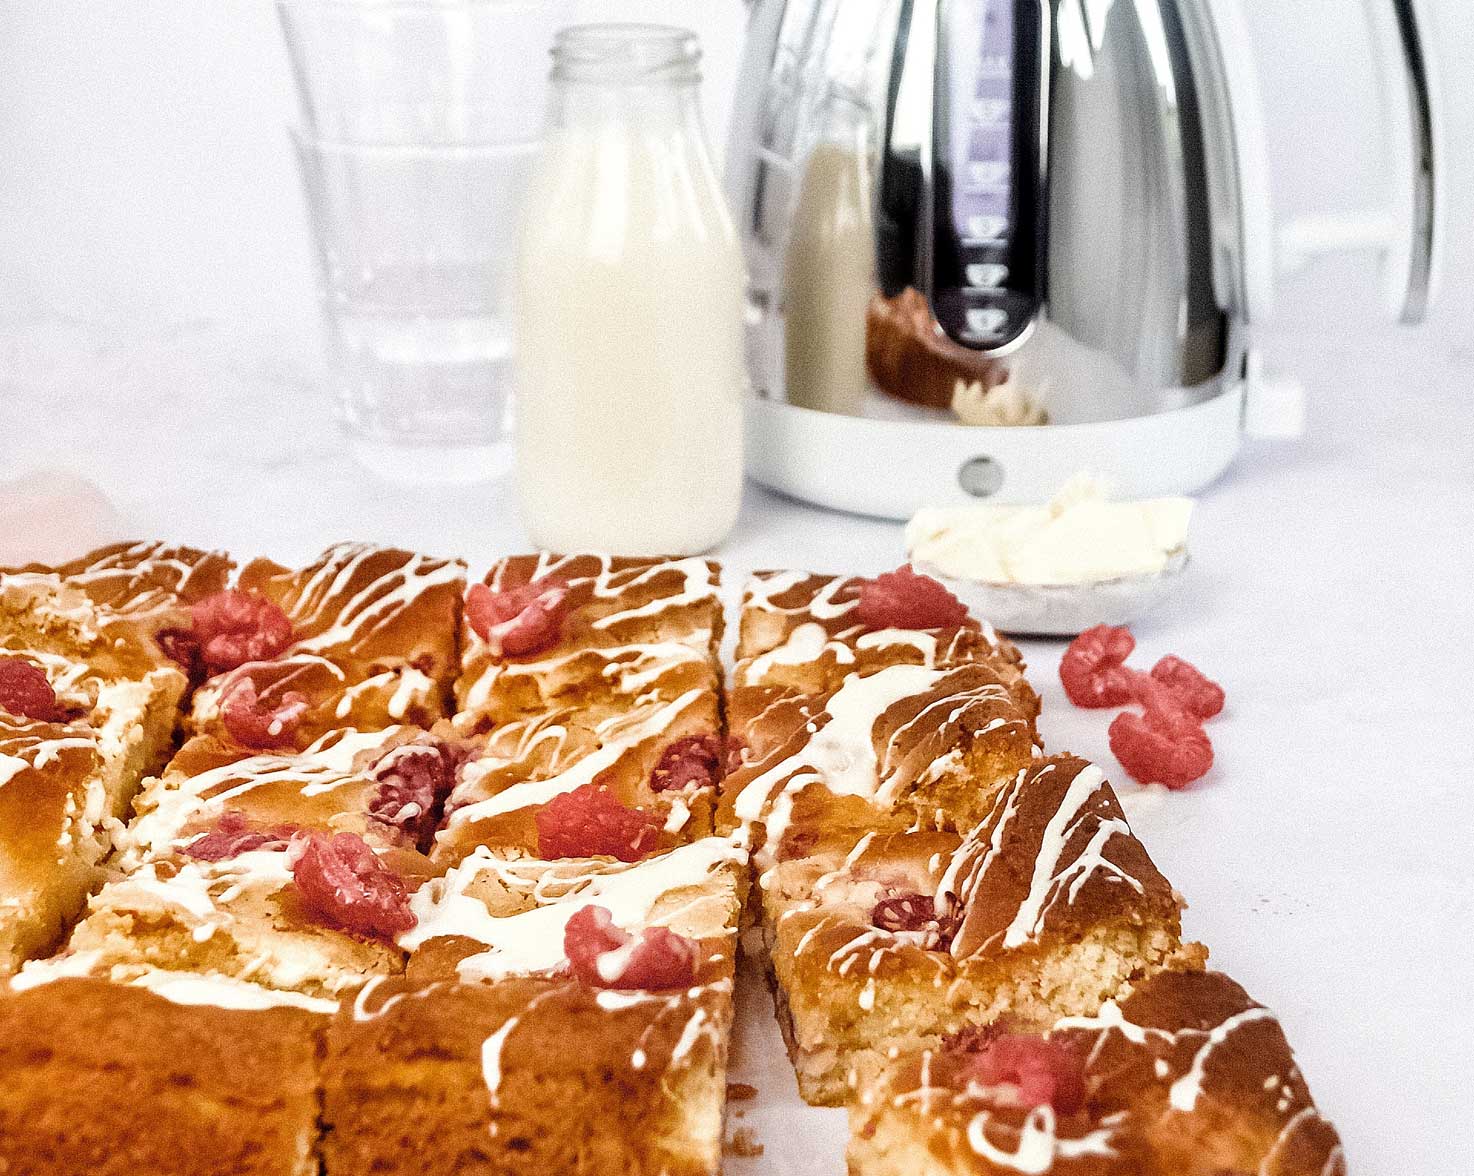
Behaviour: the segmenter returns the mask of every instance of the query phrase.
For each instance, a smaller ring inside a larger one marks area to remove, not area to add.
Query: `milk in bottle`
[[[547,549],[694,555],[719,543],[736,520],[742,479],[741,408],[746,379],[743,355],[744,274],[739,243],[703,137],[697,97],[699,49],[691,33],[657,26],[607,25],[565,29],[554,46],[552,128],[532,180],[518,262],[517,303],[517,478],[523,518],[534,542]]]

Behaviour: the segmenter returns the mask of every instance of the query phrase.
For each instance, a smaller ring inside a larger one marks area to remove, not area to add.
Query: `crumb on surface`
[[[727,1097],[729,1101],[749,1101],[756,1097],[758,1089],[750,1084],[738,1082],[728,1082],[727,1087]]]
[[[764,1146],[758,1142],[752,1129],[748,1127],[738,1127],[724,1143],[723,1151],[725,1155],[741,1158],[755,1158],[764,1155]]]

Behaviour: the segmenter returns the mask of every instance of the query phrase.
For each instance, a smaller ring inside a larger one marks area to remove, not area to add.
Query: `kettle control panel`
[[[939,0],[937,33],[932,196],[932,309],[946,334],[961,344],[986,353],[1005,350],[1028,330],[1043,303],[1045,99],[1048,63],[1044,25],[1047,10],[1039,0]]]

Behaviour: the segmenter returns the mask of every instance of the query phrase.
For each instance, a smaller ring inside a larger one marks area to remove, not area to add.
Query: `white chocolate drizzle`
[[[1214,1050],[1234,1032],[1242,1026],[1256,1021],[1273,1020],[1273,1016],[1267,1008],[1254,1007],[1232,1016],[1208,1032],[1204,1041],[1195,1054],[1188,1070],[1172,1084],[1169,1093],[1169,1104],[1176,1110],[1189,1113],[1193,1110],[1202,1091],[1206,1065]]]
[[[1106,1125],[1079,1138],[1063,1138],[1058,1135],[1055,1115],[1051,1106],[1043,1105],[1030,1110],[1018,1132],[1017,1146],[1010,1151],[994,1143],[987,1132],[993,1117],[982,1110],[972,1118],[967,1130],[968,1144],[976,1154],[995,1165],[1030,1176],[1042,1176],[1050,1170],[1056,1159],[1072,1159],[1090,1156],[1109,1157],[1116,1154],[1111,1144],[1114,1133],[1114,1126]]]
[[[255,790],[265,787],[282,786],[296,789],[306,799],[346,787],[362,787],[366,761],[372,753],[399,738],[406,728],[393,727],[369,733],[344,728],[327,733],[300,753],[287,755],[267,754],[250,757],[181,780],[171,776],[147,784],[139,803],[140,815],[126,835],[125,864],[130,866],[139,853],[164,853],[193,838],[196,831],[185,836],[182,831],[208,813],[222,814]]]
[[[546,778],[514,784],[484,799],[455,807],[449,819],[446,833],[466,824],[533,806],[543,805],[555,797],[593,782],[597,776],[614,766],[638,743],[672,727],[687,710],[705,705],[710,696],[706,690],[692,689],[670,703],[652,706],[643,714],[618,716],[601,724],[601,730],[621,729],[619,737],[607,739],[600,747]],[[494,757],[486,757],[465,766],[458,794],[474,793],[487,774],[499,765]],[[543,736],[547,737],[552,729],[542,729]]]
[[[302,652],[325,654],[340,650],[353,651],[374,633],[397,620],[427,593],[437,588],[460,585],[466,576],[461,562],[440,560],[409,553],[402,562],[362,584],[358,583],[364,563],[387,550],[370,544],[346,543],[329,548],[297,592],[295,602],[289,611],[296,629],[318,631],[293,643],[286,655]]]
[[[568,921],[581,908],[594,904],[608,909],[616,926],[635,932],[646,927],[659,900],[674,892],[692,890],[692,896],[678,908],[660,914],[660,924],[680,927],[700,905],[716,900],[725,907],[736,901],[733,893],[704,886],[712,877],[742,860],[740,849],[730,839],[709,837],[632,864],[600,861],[541,863],[544,870],[557,869],[556,884],[522,883],[517,887],[540,904],[531,909],[497,918],[473,892],[482,874],[525,878],[534,871],[532,863],[508,863],[481,849],[442,877],[428,881],[410,899],[418,924],[397,941],[410,952],[439,937],[472,938],[487,949],[462,959],[456,968],[462,980],[483,980],[550,972],[565,963],[564,934]],[[729,912],[723,909],[719,924],[724,927]]]
[[[935,632],[894,628],[868,631],[858,625],[831,635],[819,622],[807,621],[794,627],[782,643],[767,652],[740,662],[735,672],[735,683],[740,686],[762,685],[768,681],[775,667],[792,667],[818,663],[829,657],[838,666],[851,666],[857,662],[857,652],[895,649],[901,645],[915,648],[921,666],[933,669],[952,656],[952,645],[942,650]]]
[[[529,678],[542,696],[557,692],[565,683],[602,679],[613,692],[638,698],[657,693],[667,676],[682,674],[683,667],[699,664],[714,683],[716,671],[711,649],[714,642],[708,610],[697,610],[681,627],[682,631],[655,641],[624,641],[610,631],[623,624],[705,604],[716,608],[717,592],[713,569],[702,559],[660,560],[615,570],[609,555],[543,555],[538,556],[524,582],[552,579],[576,587],[587,585],[590,596],[590,629],[610,644],[570,649],[561,643],[542,656],[510,660],[488,657],[484,642],[475,637],[463,658],[465,677],[458,686],[464,722],[473,722],[492,702],[503,684],[515,689],[517,681]],[[526,563],[521,558],[499,562],[487,579],[493,591],[509,590],[508,577],[515,568],[519,586]],[[602,610],[628,596],[628,607]],[[636,630],[627,636],[642,637],[647,633]]]
[[[219,973],[197,973],[154,969],[135,975],[112,975],[98,951],[66,953],[49,959],[28,962],[8,983],[13,991],[25,991],[64,979],[88,979],[146,989],[177,1005],[206,1006],[239,1011],[254,1011],[277,1007],[289,1007],[329,1016],[338,1009],[337,1002],[296,992],[268,988]]]
[[[126,583],[134,590],[133,594],[112,602],[107,606],[115,612],[132,615],[174,606],[180,598],[192,594],[194,581],[209,563],[222,563],[226,557],[219,552],[199,552],[195,563],[181,557],[187,549],[177,548],[160,541],[136,543],[116,548],[105,548],[93,553],[92,563],[77,567],[69,566],[65,576],[66,582],[80,589],[101,588],[114,583]]]
[[[272,989],[218,974],[202,975],[188,973],[156,971],[128,980],[129,985],[146,988],[178,1005],[204,1005],[227,1009],[247,1011],[278,1007],[291,1007],[329,1016],[338,1009],[337,1001],[312,997],[296,992]]]
[[[895,805],[906,780],[904,756],[900,754],[903,741],[914,730],[938,729],[958,720],[971,705],[1008,699],[1006,687],[993,683],[956,689],[930,701],[888,735],[882,748],[877,751],[874,728],[883,715],[903,700],[928,693],[953,671],[914,665],[894,665],[867,676],[847,678],[809,723],[810,737],[802,748],[748,782],[734,801],[735,816],[750,825],[766,824],[763,854],[772,854],[787,828],[794,796],[810,785],[819,785],[836,795],[857,796],[888,810]],[[975,736],[1003,727],[1009,721],[998,717],[979,727]]]
[[[819,620],[835,620],[858,607],[858,598],[836,603],[834,597],[839,591],[853,582],[853,578],[841,576],[827,579],[810,597],[797,606],[785,607],[776,604],[776,598],[814,577],[801,571],[788,570],[755,575],[748,581],[743,607],[769,612],[791,615],[808,614]]]
[[[483,1042],[481,1054],[483,1079],[488,1092],[491,1108],[495,1109],[498,1104],[498,1095],[502,1071],[502,1052],[507,1039],[519,1024],[520,1018],[514,1015],[509,1018]]]
[[[1105,785],[1104,774],[1092,764],[1079,769],[1046,824],[1034,857],[1028,888],[1008,926],[980,941],[964,926],[951,947],[958,957],[1017,948],[1038,938],[1057,903],[1073,904],[1085,884],[1093,877],[1111,878],[1144,894],[1144,884],[1107,856],[1107,848],[1114,837],[1132,838],[1130,827],[1121,817],[1104,816],[1090,810],[1090,802]],[[1032,791],[1029,786],[1057,769],[1053,763],[1022,771],[997,799],[989,819],[957,851],[938,885],[935,901],[938,914],[965,913],[974,895],[987,887],[990,871],[1002,867],[1006,839]],[[1085,845],[1067,857],[1067,850],[1081,828],[1089,826],[1091,835]]]

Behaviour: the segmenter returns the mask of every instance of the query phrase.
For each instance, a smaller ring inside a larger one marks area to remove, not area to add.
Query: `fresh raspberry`
[[[239,590],[224,590],[200,601],[191,608],[193,636],[198,643],[200,661],[208,675],[235,669],[248,662],[272,659],[285,650],[293,640],[292,622],[275,603],[256,593]]]
[[[1161,783],[1176,791],[1207,773],[1213,762],[1213,748],[1199,717],[1191,711],[1174,688],[1148,675],[1137,675],[1136,700],[1143,708],[1143,714],[1127,711],[1115,717],[1109,729],[1109,740],[1112,751],[1130,775],[1140,783]]]
[[[1134,639],[1128,628],[1102,625],[1084,631],[1069,645],[1061,659],[1059,675],[1067,696],[1077,707],[1102,708],[1127,705],[1135,696],[1138,673],[1123,665],[1136,646]]]
[[[819,845],[820,837],[818,830],[811,828],[791,828],[783,833],[774,857],[780,862],[792,861],[810,856]]]
[[[931,896],[917,893],[903,893],[889,896],[878,901],[872,911],[871,922],[875,927],[893,934],[907,934],[920,946],[928,950],[946,950],[955,935],[959,921],[955,916],[938,914],[934,900]]]
[[[214,829],[192,841],[180,851],[184,856],[197,860],[214,862],[231,858],[240,854],[266,848],[284,847],[297,830],[291,825],[280,825],[264,830],[250,827],[245,814],[237,810],[227,810],[219,819]]]
[[[564,950],[575,978],[597,988],[667,991],[688,988],[694,983],[698,948],[694,942],[663,927],[646,928],[636,939],[613,923],[612,914],[605,908],[591,904],[580,909],[571,917],[565,927]]]
[[[241,674],[228,683],[222,691],[219,707],[222,723],[233,740],[245,747],[260,750],[293,746],[300,721],[310,705],[306,697],[295,691],[285,691],[274,705],[266,703],[258,693],[255,683],[248,674]]]
[[[373,777],[379,784],[369,803],[369,815],[380,823],[398,828],[422,852],[429,852],[447,800],[457,781],[457,771],[466,758],[465,749],[434,737],[426,737],[423,742],[401,745],[386,753],[373,767]]]
[[[1190,663],[1170,654],[1158,661],[1151,671],[1151,678],[1169,687],[1187,709],[1202,720],[1213,717],[1222,711],[1227,698],[1221,686],[1209,679]]]
[[[720,736],[710,734],[685,737],[669,744],[652,773],[650,783],[652,790],[659,792],[670,790],[681,791],[693,785],[699,788],[711,787],[723,777],[727,751]]]
[[[1004,1032],[996,1035],[981,1048],[966,1051],[965,1074],[970,1081],[994,1091],[999,1100],[1024,1109],[1050,1105],[1057,1114],[1068,1115],[1080,1110],[1086,1100],[1082,1059],[1073,1050],[1039,1036]]]
[[[969,619],[967,608],[938,581],[915,572],[909,563],[860,585],[857,617],[862,625],[871,630],[891,628],[920,629],[952,628],[966,625]]]
[[[289,863],[305,908],[321,921],[351,933],[388,940],[414,927],[417,920],[410,908],[407,889],[402,879],[383,863],[363,839],[355,834],[311,831],[294,837],[288,848]]]
[[[470,585],[465,596],[465,616],[473,631],[487,643],[493,656],[522,657],[541,652],[557,644],[561,638],[567,610],[568,588],[556,582],[538,581],[498,592],[481,583]]]
[[[1179,708],[1174,717],[1149,707],[1143,714],[1125,710],[1111,722],[1108,733],[1110,748],[1127,773],[1141,784],[1160,783],[1173,790],[1179,790],[1205,775],[1212,767],[1214,755],[1210,739],[1194,717]]]
[[[935,900],[930,896],[921,894],[902,894],[885,898],[877,902],[872,912],[871,923],[879,929],[892,932],[910,932],[919,931],[936,922]]]
[[[539,856],[546,859],[569,857],[609,856],[625,862],[638,861],[654,849],[663,823],[656,814],[623,805],[606,787],[594,782],[554,798],[536,812],[535,818],[539,842]]]
[[[65,716],[58,705],[55,692],[42,668],[29,660],[16,657],[0,657],[0,709],[18,717],[40,722],[64,722]]]
[[[941,1043],[941,1049],[946,1053],[958,1057],[985,1052],[996,1041],[1005,1034],[1007,1028],[1005,1020],[998,1019],[983,1025],[968,1025],[944,1037]]]
[[[157,631],[154,639],[164,653],[182,668],[195,684],[204,676],[199,643],[198,639],[192,630],[181,628],[170,628]]]

